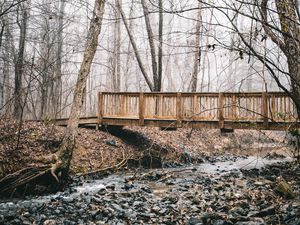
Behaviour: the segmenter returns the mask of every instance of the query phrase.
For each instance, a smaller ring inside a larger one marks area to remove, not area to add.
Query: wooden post
[[[234,93],[232,96],[232,116],[233,120],[237,120],[237,97]]]
[[[144,126],[144,106],[145,108],[144,103],[144,93],[140,93],[139,96],[139,124],[140,126]]]
[[[218,111],[219,125],[221,129],[224,128],[224,97],[223,93],[219,93],[219,100]]]
[[[265,128],[268,128],[268,103],[267,94],[268,93],[264,92],[262,94],[262,101],[261,110],[263,111],[261,111],[263,123]]]
[[[98,94],[98,123],[97,128],[99,128],[99,124],[100,125],[102,124],[103,116],[103,95],[100,91]]]
[[[277,99],[276,99],[274,94],[272,94],[272,103],[271,112],[271,116],[272,120],[276,120],[277,119],[276,116],[277,118],[276,113],[277,113],[276,106],[277,104],[276,103]]]
[[[125,101],[127,100],[127,96],[123,95],[125,94],[120,94],[122,95],[119,95],[119,99],[120,103],[119,101],[120,109],[119,114],[122,118],[123,117],[125,116],[126,108],[125,110],[126,105],[127,105]]]
[[[197,96],[195,93],[194,96],[191,96],[193,100],[192,101],[192,108],[193,106],[192,113],[192,120],[195,121],[197,117],[198,115],[199,117],[198,113],[200,112],[199,107],[197,112]]]
[[[177,127],[182,127],[182,109],[181,104],[182,106],[181,102],[182,98],[181,97],[181,93],[177,93],[176,102],[176,115],[177,123]]]
[[[161,92],[159,95],[159,101],[158,99],[159,103],[158,106],[159,104],[158,117],[159,117],[163,118],[164,116],[164,106],[163,101],[164,97],[163,99],[163,95]]]

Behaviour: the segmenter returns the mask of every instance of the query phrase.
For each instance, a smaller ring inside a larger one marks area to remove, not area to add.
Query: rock
[[[204,224],[201,219],[192,217],[192,219],[191,217],[188,221],[188,225],[200,225]]]
[[[142,219],[142,220],[147,222],[148,221],[152,218],[155,217],[155,214],[151,213],[141,213],[136,216],[141,219]]]
[[[273,215],[276,213],[275,207],[274,206],[270,206],[272,207],[269,207],[260,211],[261,212],[256,213],[250,216],[253,217],[264,217],[268,216]]]
[[[107,192],[106,188],[101,188],[97,193],[100,195],[105,195]]]
[[[157,206],[153,206],[151,209],[152,212],[157,213],[159,212],[161,208]]]
[[[183,154],[181,156],[181,160],[185,162],[183,163],[189,164],[193,162],[193,159],[189,151],[187,150],[185,150]]]
[[[108,140],[104,142],[107,143],[105,144],[112,146],[117,147],[116,141],[114,140]]]
[[[146,186],[145,186],[141,188],[141,190],[147,193],[152,193],[153,192],[152,189]]]
[[[139,207],[144,205],[144,202],[140,201],[134,201],[133,204],[134,207]]]
[[[237,225],[263,225],[267,224],[265,222],[262,218],[253,218],[249,221],[240,221],[234,224]]]
[[[159,213],[159,214],[164,216],[165,215],[168,213],[168,210],[164,208],[160,210]]]
[[[114,203],[110,205],[117,211],[122,212],[125,211],[121,208],[123,207],[121,207],[117,204]]]
[[[56,221],[54,220],[45,220],[43,224],[44,225],[56,225]]]
[[[172,195],[166,196],[164,199],[164,201],[167,201],[171,203],[172,204],[173,204],[177,203],[178,199],[178,196],[174,194]]]
[[[109,189],[113,191],[115,190],[115,184],[108,184],[106,187],[106,189]]]
[[[126,183],[123,188],[124,189],[128,191],[129,190],[133,188],[135,186],[132,184]]]
[[[222,220],[218,219],[219,220],[214,220],[210,223],[213,225],[231,225],[232,223]]]

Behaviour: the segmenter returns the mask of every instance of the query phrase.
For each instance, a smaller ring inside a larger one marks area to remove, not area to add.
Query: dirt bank
[[[77,142],[77,147],[74,153],[72,165],[72,173],[83,173],[113,166],[125,159],[134,164],[138,164],[142,160],[147,160],[147,156],[156,157],[164,163],[173,162],[179,163],[194,162],[201,162],[212,157],[227,153],[239,155],[249,155],[258,154],[265,156],[273,151],[286,155],[290,154],[290,150],[284,141],[285,137],[285,132],[275,132],[247,131],[239,130],[229,134],[221,135],[219,130],[202,130],[180,129],[173,131],[164,131],[157,128],[142,128],[138,127],[130,128],[125,128],[122,130],[113,131],[110,133],[104,128],[100,131],[92,129],[80,128]],[[52,124],[33,122],[26,122],[22,124],[21,129],[18,128],[20,124],[15,121],[9,120],[0,120],[0,178],[8,174],[25,167],[51,163],[51,154],[55,152],[61,141],[64,135],[65,128],[56,126]]]

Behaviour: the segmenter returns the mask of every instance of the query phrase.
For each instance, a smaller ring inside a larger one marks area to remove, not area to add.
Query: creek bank
[[[218,161],[184,167],[150,170],[141,170],[135,173],[122,172],[112,175],[100,180],[89,180],[77,179],[65,192],[43,197],[4,203],[0,203],[0,224],[116,224],[206,224],[220,225],[224,224],[289,224],[296,225],[300,224],[300,170],[299,165],[288,162],[267,165],[270,161],[264,159],[265,166],[255,167],[256,162],[247,168],[243,165],[253,159],[245,158],[244,159],[232,157],[230,161],[224,160],[230,156],[225,156],[223,162]],[[278,183],[284,180],[292,190],[295,195],[292,199],[277,191]],[[213,164],[218,169],[204,169]],[[227,165],[239,165],[234,168]]]

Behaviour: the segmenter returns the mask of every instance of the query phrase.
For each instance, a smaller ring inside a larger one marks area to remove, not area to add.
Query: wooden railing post
[[[181,93],[177,93],[176,100],[176,113],[177,127],[182,127],[182,109],[181,105],[183,104],[181,104],[182,98]]]
[[[144,126],[144,106],[145,108],[144,103],[144,93],[140,93],[139,96],[139,124],[140,126]]]
[[[219,125],[221,129],[224,128],[224,95],[223,93],[219,93],[219,102],[218,113]]]
[[[103,124],[102,123],[103,117],[103,95],[100,91],[98,94],[98,120],[97,129],[99,129],[99,125]]]
[[[265,92],[262,93],[261,110],[262,110],[261,112],[262,116],[263,124],[265,128],[268,128],[268,104],[267,93]]]
[[[193,98],[192,103],[192,108],[193,106],[192,111],[192,120],[195,121],[197,116],[198,116],[197,113],[197,104],[196,106],[197,102],[197,94],[193,93],[195,94],[191,97]]]

